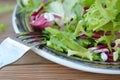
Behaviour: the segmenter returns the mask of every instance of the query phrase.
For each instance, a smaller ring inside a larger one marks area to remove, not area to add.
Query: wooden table
[[[33,52],[31,51],[30,51],[26,53],[21,59],[14,63],[5,67],[0,70],[0,80],[120,80],[120,75],[108,75],[102,74],[92,73],[81,71],[76,70],[68,68],[52,62],[45,59],[39,56]],[[6,13],[0,14],[0,22],[6,23],[9,26],[2,32],[0,32],[0,42],[10,35],[15,33],[14,32],[12,25],[12,20],[11,22],[12,16],[12,11]],[[0,5],[4,5],[4,6],[8,4],[13,5],[17,4],[16,3],[16,0],[0,0]]]

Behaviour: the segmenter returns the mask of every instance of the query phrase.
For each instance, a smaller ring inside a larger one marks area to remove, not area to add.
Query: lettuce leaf
[[[120,57],[120,39],[116,39],[115,41],[115,45],[114,49],[115,47],[115,52],[113,54],[113,59],[114,61],[118,60],[119,57],[120,59],[119,55]]]
[[[70,0],[72,1],[68,0],[64,0],[63,5],[63,6],[65,13],[65,17],[64,21],[65,23],[70,21],[72,18],[74,20],[76,17],[76,15],[72,10],[74,6],[79,0]]]
[[[82,26],[83,28],[81,29],[83,33],[89,36],[92,36],[87,34],[91,34],[95,32],[95,31],[99,31],[101,30],[105,32],[106,33],[107,31],[111,31],[111,35],[108,35],[110,36],[104,34],[104,36],[101,36],[101,38],[95,41],[98,43],[104,42],[104,43],[108,45],[109,49],[111,50],[110,42],[111,43],[114,39],[115,41],[115,32],[118,31],[119,31],[120,27],[119,28],[120,20],[118,18],[120,14],[120,6],[119,8],[118,4],[120,1],[120,0],[95,0],[95,3],[92,5],[90,7],[87,11],[87,12],[84,16],[85,23],[84,21],[84,24],[86,24]]]
[[[88,6],[88,7],[92,5],[95,1],[96,0],[80,0],[80,4],[83,6]]]
[[[86,49],[87,50],[82,49],[79,51],[68,50],[68,56],[74,56],[72,55],[78,56],[85,59],[90,59],[88,60],[93,61],[93,53]]]
[[[48,46],[57,50],[57,51],[68,52],[69,57],[71,55],[77,55],[84,58],[90,59],[92,62],[92,54],[94,54],[87,49],[83,47],[77,42],[76,43],[76,38],[74,34],[68,32],[60,31],[56,29],[50,28],[52,27],[47,27],[45,30],[50,33],[50,40],[47,41],[47,46]]]
[[[118,13],[119,8],[117,7],[116,6],[116,5],[119,0],[105,0],[104,5],[103,2],[100,0],[95,0],[95,4],[91,6],[85,15],[86,26],[87,25],[88,26],[87,30],[94,30],[92,31],[98,30],[102,28],[104,29],[104,25],[110,22],[110,21],[114,21],[114,20],[118,14],[119,12]]]

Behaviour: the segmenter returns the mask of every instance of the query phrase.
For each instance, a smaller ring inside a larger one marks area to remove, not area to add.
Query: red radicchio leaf
[[[103,44],[105,45],[101,45],[94,47],[89,48],[89,50],[90,50],[96,53],[102,53],[106,54],[108,58],[106,58],[108,59],[104,61],[109,62],[113,62],[114,61],[113,58],[113,52],[114,52],[116,51],[112,48],[112,51],[109,51],[107,44]],[[115,43],[111,43],[111,47],[113,47],[115,46]]]
[[[35,28],[36,27],[40,29],[44,29],[46,27],[50,26],[55,22],[49,21],[43,16],[45,15],[42,15],[40,16],[35,20],[31,22],[31,26],[32,24]]]
[[[89,8],[90,7],[85,6],[84,9],[84,15],[86,13]]]
[[[33,13],[30,18],[30,24],[35,27],[41,29],[43,29],[52,25],[55,23],[55,18],[61,19],[62,17],[56,14],[49,13],[45,13],[41,14],[44,9],[44,7],[41,7],[37,12],[33,12]],[[48,0],[43,0],[46,1]]]
[[[42,6],[38,11],[33,13],[30,18],[30,24],[35,27],[40,29],[44,29],[44,28],[52,25],[53,24],[55,23],[52,21],[47,20],[44,16],[44,13],[42,16],[41,14],[44,9]]]
[[[31,22],[36,19],[36,18],[40,16],[40,12],[41,14],[44,9],[44,7],[41,7],[37,12],[33,12],[31,16],[30,17],[30,22]]]
[[[61,16],[54,14],[53,15],[54,17],[59,19],[63,18]]]

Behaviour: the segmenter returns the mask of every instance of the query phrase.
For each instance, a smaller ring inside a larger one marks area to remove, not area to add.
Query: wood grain
[[[5,67],[0,70],[0,80],[120,80],[120,75],[110,75],[100,74],[92,73],[81,71],[76,70],[72,69],[56,64],[41,57],[36,54],[30,50],[30,51],[27,52],[21,59],[17,61],[13,64],[9,65]],[[0,32],[0,42],[1,42],[7,37],[15,33],[14,32],[14,31],[12,27],[12,11],[2,14],[0,14],[0,22],[6,23],[9,26],[2,32]],[[16,4],[16,0],[0,0],[0,6],[2,5],[11,4],[9,5],[14,5]]]
[[[6,79],[11,80],[120,80],[120,75],[107,75],[101,74],[89,73],[81,71],[75,70],[65,67],[61,66],[62,65],[52,64],[37,64],[33,65],[24,65],[10,66],[3,68],[0,72],[0,80],[5,79],[3,80],[8,80]]]

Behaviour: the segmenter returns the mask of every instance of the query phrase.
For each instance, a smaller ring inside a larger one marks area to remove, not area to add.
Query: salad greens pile
[[[116,62],[120,60],[120,40],[118,34],[119,36],[120,28],[120,8],[119,6],[120,0],[19,0],[18,2],[21,8],[20,12],[26,12],[27,15],[30,21],[30,25],[34,28],[39,29],[48,34],[49,39],[46,42],[46,46],[47,46],[61,52],[67,53],[68,56],[74,56],[78,57],[92,61],[99,61],[112,62]]]

